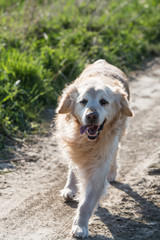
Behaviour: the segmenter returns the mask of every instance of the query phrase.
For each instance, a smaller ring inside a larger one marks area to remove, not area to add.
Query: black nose
[[[97,119],[98,119],[99,115],[97,112],[91,112],[93,113],[89,113],[86,117],[87,121],[90,123],[96,123]]]

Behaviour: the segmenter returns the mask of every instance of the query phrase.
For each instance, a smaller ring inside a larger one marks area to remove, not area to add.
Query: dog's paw
[[[110,183],[115,181],[117,173],[117,171],[116,170],[112,171],[114,170],[110,171],[107,178],[108,182],[110,182]]]
[[[111,183],[115,181],[116,175],[112,174],[108,174],[110,175],[107,177],[108,182]]]
[[[89,232],[87,227],[81,227],[77,225],[73,225],[71,232],[72,236],[79,238],[85,238],[89,236]]]
[[[75,191],[74,191],[71,189],[67,187],[68,188],[64,188],[61,192],[61,196],[65,198],[66,200],[70,200],[74,198],[76,194]]]

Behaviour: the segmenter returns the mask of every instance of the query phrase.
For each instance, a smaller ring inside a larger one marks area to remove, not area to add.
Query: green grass
[[[44,107],[49,106],[55,106],[57,98],[65,84],[71,82],[82,70],[86,63],[92,62],[102,57],[111,63],[116,65],[125,71],[131,71],[146,58],[160,53],[160,4],[158,0],[107,0],[98,1],[94,0],[43,0],[16,0],[0,0],[0,147],[3,147],[4,135],[12,135],[21,137],[32,130],[35,122],[39,121],[39,114]]]

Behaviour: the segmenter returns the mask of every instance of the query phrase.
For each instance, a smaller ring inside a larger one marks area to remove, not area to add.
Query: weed
[[[160,31],[159,25],[160,19],[160,4],[158,0],[146,0],[142,1],[134,0],[114,0],[108,1],[86,0],[57,0],[53,1],[47,0],[18,0],[10,1],[0,0],[0,26],[1,30],[0,41],[0,147],[4,147],[4,135],[13,135],[21,137],[30,132],[34,125],[34,132],[39,120],[39,114],[44,107],[49,106],[55,106],[57,98],[63,87],[77,77],[84,67],[86,63],[92,62],[99,58],[103,58],[124,70],[128,71],[134,68],[147,57],[156,54],[160,54],[160,43],[159,45]]]

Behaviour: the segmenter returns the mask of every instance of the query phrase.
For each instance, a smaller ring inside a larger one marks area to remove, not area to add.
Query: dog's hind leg
[[[111,160],[110,166],[110,170],[107,177],[108,182],[110,182],[110,183],[115,181],[115,180],[118,172],[118,176],[120,171],[117,171],[118,167],[120,170],[120,165],[118,164],[117,166],[117,158],[118,152],[121,147],[121,145],[119,141],[119,140],[122,136],[124,132],[125,128],[125,127],[124,125],[122,131],[120,131],[120,135],[118,139],[118,141],[115,141],[116,145],[115,143],[114,154],[111,156],[113,156]]]
[[[107,178],[108,182],[110,182],[110,183],[115,181],[115,179],[117,175],[117,167],[118,169],[117,164],[117,160],[116,162],[117,158],[117,152],[114,156],[110,166],[110,170],[108,175]]]
[[[72,198],[75,197],[77,190],[77,184],[76,186],[77,180],[72,166],[70,165],[69,167],[68,176],[66,184],[64,188],[61,192],[61,196],[68,200],[74,199]]]

